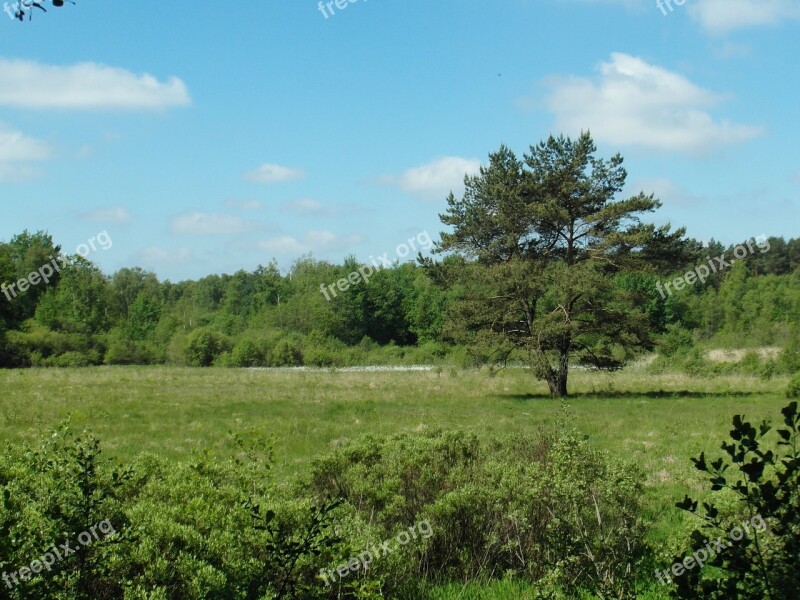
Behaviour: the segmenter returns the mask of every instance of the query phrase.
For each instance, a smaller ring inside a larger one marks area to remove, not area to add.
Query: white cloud
[[[682,3],[677,0],[660,0],[658,14],[668,16],[686,10],[692,19],[696,22],[707,32],[713,35],[724,35],[733,31],[758,26],[774,26],[788,20],[800,20],[800,0],[686,0]],[[561,3],[574,3],[618,6],[639,13],[657,7],[641,0],[557,0]]]
[[[171,231],[176,234],[185,235],[235,235],[250,232],[257,228],[256,224],[249,220],[229,215],[205,213],[195,211],[175,216],[171,223]]]
[[[16,182],[15,183],[30,181],[38,178],[43,174],[40,168],[27,165],[0,163],[0,183]]]
[[[784,21],[800,19],[800,0],[691,0],[686,7],[692,19],[699,23],[708,32],[715,35],[723,35],[741,29],[758,26],[772,26],[777,25]]]
[[[278,255],[299,255],[303,254],[307,251],[306,247],[292,236],[282,236],[282,237],[266,240],[261,240],[255,244],[256,248],[260,250]]]
[[[409,169],[399,176],[384,176],[378,179],[379,183],[397,186],[404,190],[421,196],[440,199],[451,191],[459,196],[463,191],[463,179],[466,174],[473,175],[478,174],[481,164],[478,159],[469,159],[451,156],[438,158],[426,164]]]
[[[173,77],[162,83],[150,74],[137,75],[127,70],[91,63],[82,63],[70,66],[54,66],[26,60],[9,60],[0,58],[0,105],[24,108],[105,109],[158,109],[174,106],[183,106],[192,103],[186,87],[180,79]]]
[[[244,178],[249,181],[260,183],[273,183],[301,179],[305,177],[305,171],[271,163],[265,163],[259,167],[244,174]]]
[[[120,224],[128,223],[132,220],[132,216],[126,208],[118,206],[115,207],[103,208],[84,213],[81,215],[85,220],[109,223]]]
[[[261,210],[263,207],[262,203],[256,200],[247,200],[243,201],[231,199],[225,201],[225,205],[230,208],[236,209],[244,211],[252,211]]]
[[[340,236],[328,231],[311,230],[304,235],[302,241],[293,236],[289,235],[271,239],[259,241],[252,245],[257,249],[277,255],[286,255],[297,256],[312,252],[329,252],[350,250],[353,246],[365,242],[366,238],[359,234],[352,234]]]
[[[327,206],[317,200],[310,198],[300,198],[295,200],[284,202],[281,206],[281,212],[305,216],[327,217],[349,215],[355,214],[363,211],[364,209],[353,203],[341,204]]]
[[[343,236],[338,236],[328,231],[312,230],[305,235],[306,244],[313,250],[318,251],[336,251],[349,250],[355,245],[362,243],[366,240],[365,236],[358,234],[351,234]]]
[[[671,180],[666,178],[657,178],[639,180],[627,185],[624,191],[624,196],[632,196],[641,192],[648,194],[653,193],[657,199],[661,200],[666,205],[679,206],[695,206],[706,201],[706,198],[695,194],[680,186]]]
[[[39,161],[47,159],[49,155],[49,147],[43,142],[27,136],[21,132],[10,128],[0,123],[0,162],[25,161]]]
[[[46,143],[26,135],[19,131],[9,127],[0,122],[0,183],[9,182],[24,182],[38,178],[43,171],[39,168],[27,163],[47,160],[50,154],[50,149]]]
[[[616,145],[636,145],[663,151],[687,152],[693,154],[706,153],[717,147],[743,142],[763,134],[761,127],[734,124],[724,120],[715,120],[708,111],[723,100],[722,96],[700,87],[681,75],[647,63],[640,58],[621,53],[612,53],[610,61],[599,65],[600,77],[593,79],[578,77],[554,77],[545,82],[552,89],[546,99],[547,108],[556,116],[555,129],[573,135],[590,129],[596,140]]]

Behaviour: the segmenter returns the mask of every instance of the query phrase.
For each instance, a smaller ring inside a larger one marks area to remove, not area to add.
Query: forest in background
[[[0,367],[154,364],[243,367],[311,366],[328,367],[373,364],[450,364],[473,367],[489,359],[484,349],[458,344],[452,307],[463,291],[458,284],[450,285],[435,280],[425,265],[408,262],[377,270],[368,283],[360,282],[327,301],[319,286],[345,278],[361,266],[352,255],[337,265],[308,256],[298,259],[285,275],[274,262],[256,269],[173,284],[139,268],[124,268],[109,276],[84,257],[64,257],[70,264],[54,277],[12,297],[0,296]],[[660,334],[658,368],[669,364],[690,371],[708,368],[702,349],[780,347],[784,352],[766,359],[754,352],[738,365],[716,365],[716,369],[750,369],[765,375],[798,370],[800,307],[800,239],[768,238],[769,252],[756,252],[707,279],[665,296],[655,286],[683,273],[619,273],[614,283],[621,288],[633,289],[649,298],[645,311]],[[47,232],[24,232],[0,245],[0,283],[12,284],[61,256],[61,249]],[[697,264],[733,250],[713,241],[706,246],[689,240],[698,249]],[[451,268],[459,268],[456,257],[445,257]]]

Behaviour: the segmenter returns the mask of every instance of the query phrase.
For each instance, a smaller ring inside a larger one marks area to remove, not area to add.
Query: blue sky
[[[38,11],[24,24],[0,15],[0,240],[25,230],[48,230],[68,253],[105,229],[114,247],[88,256],[108,274],[125,266],[142,266],[174,281],[257,267],[275,258],[284,270],[305,253],[339,263],[349,253],[363,260],[386,252],[424,230],[437,235],[448,190],[460,193],[461,180],[503,143],[520,154],[552,133],[574,135],[589,128],[604,156],[622,153],[629,175],[627,193],[654,192],[665,204],[651,219],[686,226],[690,236],[732,243],[762,234],[797,237],[800,220],[800,107],[800,0],[686,0],[682,5],[633,0],[361,0],[322,12],[316,0],[236,3],[186,2],[132,3],[80,0],[77,5]]]

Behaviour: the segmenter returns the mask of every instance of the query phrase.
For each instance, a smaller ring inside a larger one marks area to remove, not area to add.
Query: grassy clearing
[[[147,450],[180,461],[205,452],[226,455],[232,447],[229,433],[254,427],[276,437],[276,472],[279,482],[301,473],[308,461],[345,440],[365,434],[381,434],[436,428],[460,428],[486,436],[517,432],[534,433],[541,427],[556,424],[561,414],[561,403],[548,397],[545,386],[521,370],[508,370],[490,378],[486,372],[445,371],[441,372],[373,373],[309,372],[138,367],[0,371],[0,440],[33,439],[69,416],[75,428],[88,428],[100,437],[108,454],[124,459]],[[786,402],[783,393],[787,381],[779,378],[769,382],[742,376],[695,378],[676,374],[656,375],[634,369],[618,374],[575,372],[571,380],[572,397],[568,402],[576,428],[589,435],[596,447],[637,463],[647,475],[649,515],[655,523],[654,539],[670,539],[682,527],[683,515],[671,506],[687,492],[699,496],[706,489],[688,459],[702,451],[715,455],[728,433],[732,415],[742,412],[754,420],[775,419]]]

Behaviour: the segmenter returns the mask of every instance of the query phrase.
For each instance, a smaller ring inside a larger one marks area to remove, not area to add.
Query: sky
[[[437,239],[448,193],[463,194],[463,175],[474,174],[503,143],[520,156],[550,135],[592,133],[603,158],[622,153],[629,176],[623,196],[654,192],[664,205],[647,219],[684,227],[692,238],[736,243],[761,234],[800,237],[800,106],[800,0],[641,0],[376,0],[224,2],[130,2],[83,0],[57,8],[48,1],[25,22],[13,21],[11,1],[0,17],[0,241],[25,231],[46,230],[70,255],[104,231],[113,242],[106,250],[98,244],[88,257],[107,273],[137,265],[173,282],[257,267],[275,259],[283,272],[304,255],[339,263],[350,254],[362,261],[388,253],[423,232]]]

